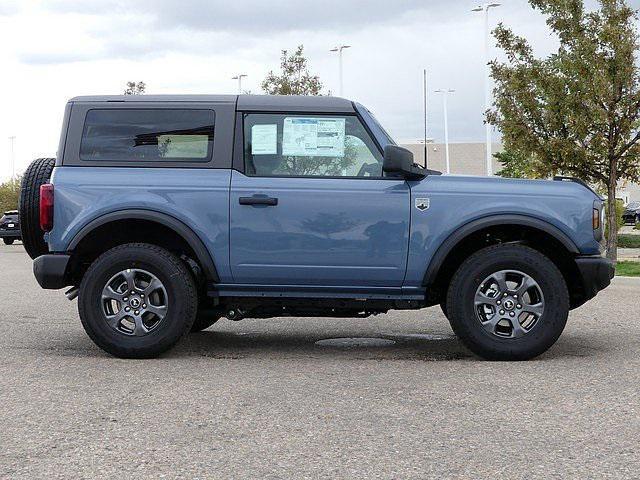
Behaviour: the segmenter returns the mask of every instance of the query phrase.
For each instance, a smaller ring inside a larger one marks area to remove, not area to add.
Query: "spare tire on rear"
[[[48,247],[44,240],[44,232],[40,227],[39,209],[40,199],[40,186],[49,182],[55,163],[55,158],[40,158],[32,162],[25,172],[22,180],[19,204],[20,221],[22,241],[25,249],[30,257],[34,259],[49,252]]]

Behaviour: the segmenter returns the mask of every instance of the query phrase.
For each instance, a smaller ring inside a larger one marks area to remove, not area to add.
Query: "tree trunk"
[[[607,188],[608,195],[607,200],[606,223],[606,238],[607,258],[617,263],[618,226],[618,221],[616,207],[616,186],[617,180],[613,174],[610,179]]]

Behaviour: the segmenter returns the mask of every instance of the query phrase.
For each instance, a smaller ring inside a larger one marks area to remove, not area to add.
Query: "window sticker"
[[[256,155],[277,154],[277,124],[266,124],[264,125],[253,125],[251,129],[251,154]]]
[[[345,157],[345,118],[316,118],[286,117],[284,121],[283,131],[282,152],[283,156],[308,156],[331,157]]]

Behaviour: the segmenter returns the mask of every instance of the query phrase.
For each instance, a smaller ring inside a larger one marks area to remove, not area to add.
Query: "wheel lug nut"
[[[128,297],[124,297],[123,300],[125,302],[129,301],[128,300]]]
[[[516,298],[519,296],[516,294],[513,295],[515,299]]]
[[[146,309],[148,307],[146,306],[148,305],[144,304],[143,303],[142,308]]]
[[[502,315],[504,315],[505,311],[504,310],[500,310],[499,314],[500,313]]]
[[[133,313],[135,313],[135,315],[139,315],[139,311],[137,310]]]
[[[132,290],[130,293],[132,295],[136,294],[134,293],[136,292]]]
[[[515,306],[518,308],[522,308],[522,305],[518,304]]]
[[[513,316],[515,315],[514,312],[510,312],[509,314],[511,317],[515,317]]]
[[[140,294],[140,297],[143,298],[144,298],[144,294]]]
[[[128,312],[130,311],[130,308],[129,307],[125,307],[125,311]]]
[[[507,297],[507,293],[505,293],[504,292],[503,297]]]
[[[499,306],[501,303],[501,301],[499,300],[496,302]]]

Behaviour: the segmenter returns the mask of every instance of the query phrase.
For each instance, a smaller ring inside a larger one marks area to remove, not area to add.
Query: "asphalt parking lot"
[[[573,312],[564,335],[548,353],[534,361],[522,363],[489,363],[474,358],[454,338],[446,320],[436,307],[413,314],[400,312],[364,320],[297,319],[222,321],[207,331],[192,335],[162,359],[141,361],[111,359],[90,342],[77,319],[76,302],[68,302],[61,293],[40,291],[31,273],[31,263],[20,245],[0,248],[0,478],[258,478],[265,479],[370,478],[400,479],[417,478],[638,478],[640,474],[640,314],[640,280],[619,278],[593,301]],[[321,339],[344,338],[381,338],[392,342],[329,346],[316,345]]]

